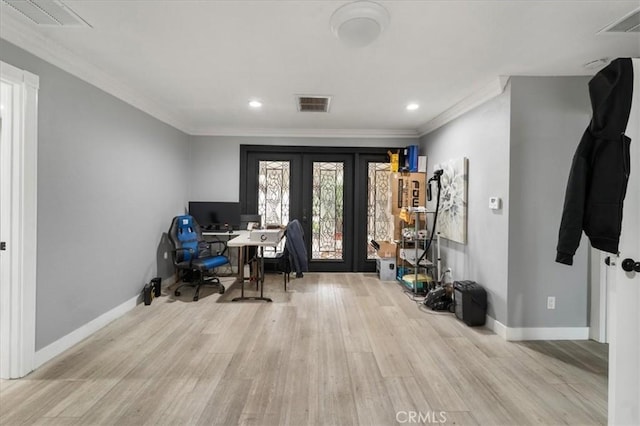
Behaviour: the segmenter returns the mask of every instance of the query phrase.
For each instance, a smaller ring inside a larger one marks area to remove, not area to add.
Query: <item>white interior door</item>
[[[10,226],[10,201],[11,137],[11,130],[12,92],[13,86],[0,80],[0,240],[5,246],[8,242]],[[2,249],[0,253],[0,377],[7,377],[9,369],[9,356],[10,350],[9,331],[10,319],[8,314],[10,307],[10,278],[11,252]]]
[[[35,350],[36,269],[37,245],[37,97],[39,77],[0,61],[0,103],[2,107],[0,137],[0,241],[7,243],[5,249],[0,251],[0,378],[19,378],[33,370]]]
[[[631,139],[631,171],[624,205],[620,252],[609,285],[612,310],[610,314],[609,393],[609,425],[640,425],[640,271],[625,271],[622,266],[625,259],[633,259],[633,263],[640,262],[640,59],[633,59],[634,79],[634,88],[632,108],[626,133]]]

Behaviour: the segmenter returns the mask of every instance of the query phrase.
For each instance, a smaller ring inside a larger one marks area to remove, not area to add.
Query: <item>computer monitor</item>
[[[224,230],[226,225],[230,229],[239,229],[240,223],[240,203],[236,202],[199,202],[189,201],[189,212],[203,229]]]

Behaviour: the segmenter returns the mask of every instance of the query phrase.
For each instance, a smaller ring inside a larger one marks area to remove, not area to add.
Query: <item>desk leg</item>
[[[238,247],[239,267],[238,274],[239,272],[239,278],[241,285],[241,297],[232,299],[233,302],[245,299],[244,294],[244,254],[245,248],[243,245],[242,247]]]
[[[260,300],[270,302],[272,302],[272,299],[265,297],[263,293],[264,287],[264,272],[263,251],[263,247],[258,247],[259,253],[258,260],[259,258],[259,265],[257,265],[257,271],[255,271],[258,275],[256,283],[260,285],[260,297],[251,296],[245,297],[244,294],[244,261],[242,261],[242,267],[240,275],[241,285],[241,297],[238,297],[231,300],[234,302],[244,300]],[[242,260],[244,256],[243,254],[246,247],[241,247],[240,249],[241,251],[240,257]]]
[[[263,297],[264,283],[265,279],[263,278],[265,277],[264,272],[264,247],[260,246],[262,247],[259,247],[260,252],[259,255],[260,262],[259,269],[259,276],[258,278],[260,282],[260,296]]]

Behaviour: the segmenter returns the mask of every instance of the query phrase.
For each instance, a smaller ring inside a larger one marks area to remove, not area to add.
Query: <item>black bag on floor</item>
[[[464,281],[454,281],[454,288],[455,312],[456,317],[470,326],[479,326],[484,325],[486,320],[487,300],[486,290],[480,285],[473,281],[466,280]]]
[[[436,311],[440,311],[449,310],[452,303],[453,302],[451,296],[447,293],[447,289],[444,287],[436,287],[428,292],[423,302],[424,305]]]

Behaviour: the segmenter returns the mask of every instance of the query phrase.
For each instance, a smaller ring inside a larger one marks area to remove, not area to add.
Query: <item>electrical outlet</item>
[[[556,298],[553,296],[549,296],[547,299],[547,309],[551,310],[555,309],[556,305]]]
[[[499,197],[495,197],[493,196],[489,198],[489,208],[493,210],[497,210],[501,209],[501,200]]]

